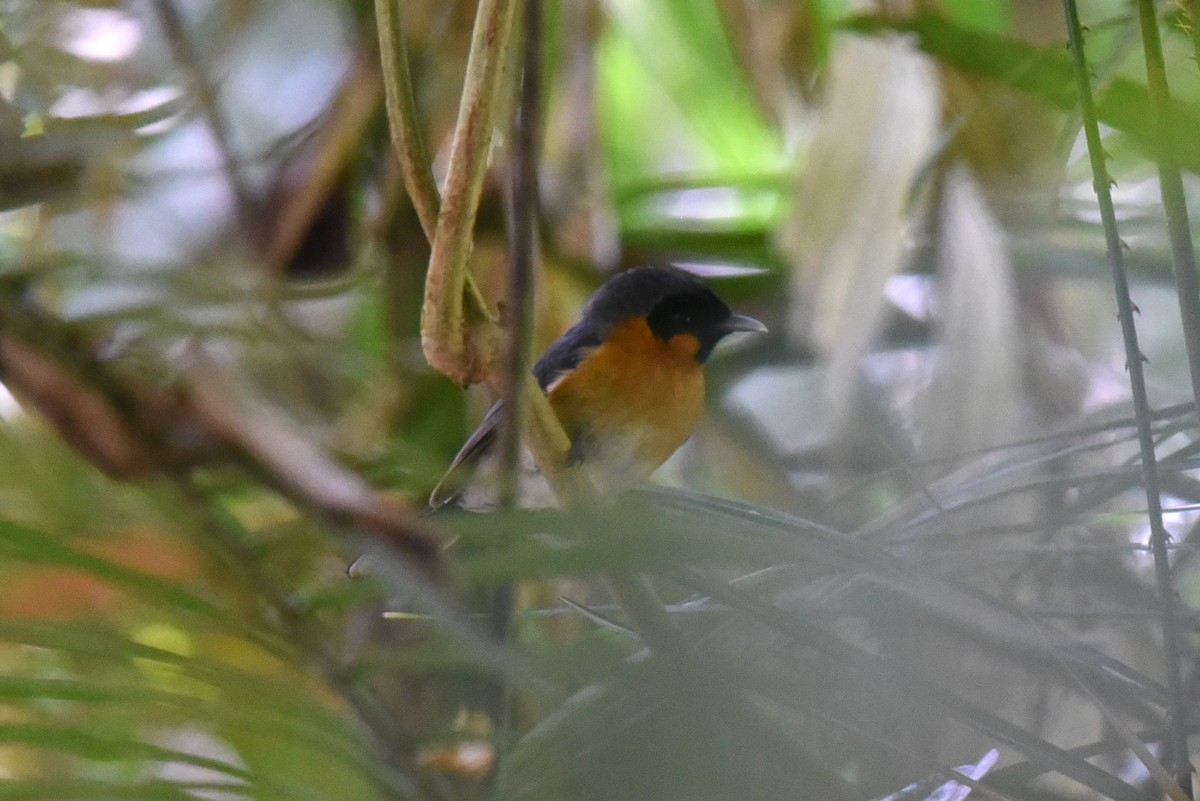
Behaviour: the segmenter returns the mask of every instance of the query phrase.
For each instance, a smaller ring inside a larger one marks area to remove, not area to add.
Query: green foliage
[[[609,179],[619,195],[630,184],[637,185],[660,173],[662,164],[683,175],[718,175],[732,186],[779,168],[782,154],[778,134],[769,129],[752,100],[748,85],[734,62],[714,5],[679,1],[655,5],[632,3],[619,4],[599,43],[597,82],[600,129]],[[763,220],[776,209],[770,201],[742,199],[726,216],[735,221]],[[645,228],[649,206],[626,203],[617,205],[623,227]],[[635,122],[655,118],[657,125],[648,130]],[[650,217],[649,227],[661,226],[661,219]]]
[[[972,2],[968,0],[946,0],[942,4],[947,17],[969,27],[993,33],[1005,33],[1011,29],[1013,10],[1008,0],[985,0],[981,2]]]
[[[1028,93],[1065,111],[1075,110],[1077,103],[1074,77],[1068,52],[1058,47],[1033,47],[1023,42],[981,31],[936,14],[921,14],[894,21],[879,17],[858,17],[844,22],[846,28],[867,33],[876,33],[887,30],[911,33],[917,36],[920,48],[946,64]],[[1200,172],[1200,105],[1175,98],[1167,105],[1165,127],[1169,134],[1161,144],[1156,141],[1145,83],[1121,77],[1111,77],[1104,82],[1097,97],[1097,111],[1100,121],[1130,136],[1145,154],[1161,153],[1179,166],[1193,172]]]
[[[158,494],[142,494],[101,481],[102,502],[64,517],[65,507],[40,509],[37,497],[25,497],[23,515],[57,515],[60,532],[3,521],[0,537],[7,591],[0,609],[0,653],[8,666],[0,683],[0,702],[7,711],[0,735],[24,779],[3,783],[0,798],[184,797],[193,788],[231,784],[258,799],[323,799],[354,788],[355,797],[370,798],[385,781],[366,744],[337,703],[307,674],[302,656],[245,605],[255,590],[230,578],[202,578],[204,562],[187,542],[214,548],[187,528],[173,530],[167,519],[190,514]],[[54,459],[61,477],[77,469],[61,452]],[[43,440],[42,467],[59,448]],[[16,493],[22,486],[10,477],[5,489]],[[138,561],[154,560],[150,569],[129,566]],[[141,534],[117,534],[111,527],[118,527]],[[79,482],[78,489],[97,482],[93,477]],[[64,501],[77,488],[63,487]]]

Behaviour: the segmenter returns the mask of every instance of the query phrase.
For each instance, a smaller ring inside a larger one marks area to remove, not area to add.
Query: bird
[[[644,265],[621,271],[602,284],[584,304],[579,320],[546,349],[531,370],[571,443],[566,463],[582,468],[601,497],[612,497],[643,482],[689,438],[703,411],[705,388],[703,366],[720,340],[736,332],[766,333],[767,327],[752,317],[736,314],[694,274],[671,265]],[[504,412],[502,402],[496,402],[464,444],[428,500],[431,510],[453,503],[468,510],[485,510],[495,505],[494,479],[479,481],[476,476],[496,448]],[[522,506],[554,506],[547,491],[531,491],[524,481]]]

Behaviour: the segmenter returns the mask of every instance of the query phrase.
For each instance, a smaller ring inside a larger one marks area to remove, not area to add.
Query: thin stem
[[[1173,266],[1193,393],[1200,411],[1200,288],[1185,196],[1180,171],[1167,145],[1169,136],[1168,109],[1170,97],[1165,64],[1153,0],[1138,0],[1137,4],[1147,73],[1151,132],[1164,209],[1166,213],[1173,260]]]
[[[154,6],[161,23],[180,63],[189,74],[198,103],[204,114],[221,157],[222,167],[235,200],[238,226],[247,243],[257,251],[264,245],[262,229],[256,223],[259,217],[258,205],[238,166],[239,160],[231,143],[230,126],[213,85],[207,76],[202,60],[186,31],[182,17],[172,0],[155,0]]]
[[[460,106],[449,161],[442,202],[434,236],[422,311],[422,344],[428,363],[462,385],[484,381],[502,345],[501,333],[469,275],[469,259],[473,243],[473,230],[488,162],[495,110],[502,85],[515,14],[515,0],[481,0],[477,9]]]
[[[499,506],[503,509],[513,509],[519,502],[522,429],[524,414],[524,377],[529,374],[534,308],[538,191],[537,182],[540,136],[542,5],[540,0],[524,0],[522,20],[524,31],[518,102],[513,118],[507,202],[509,236],[504,321],[507,331],[507,348],[503,367],[502,392],[504,415],[499,434],[500,477]],[[515,601],[514,584],[506,583],[492,590],[488,601],[490,624],[495,637],[508,642],[512,630]],[[511,687],[501,678],[488,688],[490,713],[505,741],[511,729],[513,698]],[[498,790],[502,762],[499,757],[492,775],[493,793]]]
[[[380,49],[380,57],[385,90],[385,100],[392,145],[401,165],[405,185],[427,240],[433,242],[440,209],[440,198],[420,129],[412,87],[407,51],[400,18],[400,0],[375,0],[376,20]]]
[[[1144,377],[1143,362],[1134,321],[1134,306],[1130,295],[1111,192],[1111,180],[1107,170],[1083,46],[1082,32],[1075,0],[1063,0],[1083,123],[1114,284],[1119,318],[1123,336],[1133,401],[1151,534],[1150,543],[1154,557],[1156,582],[1161,599],[1161,614],[1168,689],[1170,694],[1170,749],[1175,758],[1177,783],[1191,796],[1191,768],[1187,747],[1188,710],[1183,692],[1180,662],[1180,650],[1175,611],[1177,601],[1171,584],[1168,545],[1169,536],[1163,524],[1159,479],[1152,427],[1152,418]]]
[[[533,271],[535,252],[538,202],[537,169],[541,82],[541,26],[542,4],[539,0],[524,0],[524,57],[519,105],[515,119],[512,194],[512,237],[506,318],[509,330],[509,344],[504,391],[508,417],[502,436],[502,452],[507,476],[505,490],[509,504],[515,500],[521,429],[525,410],[522,401],[532,399],[522,391],[529,370],[528,359],[532,325]],[[686,640],[672,621],[650,585],[636,576],[611,576],[605,579],[610,591],[635,629],[653,651],[681,656],[688,652]],[[568,490],[576,502],[595,496],[590,487]],[[567,480],[579,471],[565,470]]]
[[[523,24],[524,28],[523,60],[518,107],[514,115],[510,191],[510,232],[505,320],[508,333],[508,344],[504,369],[503,397],[506,415],[500,438],[503,473],[501,505],[510,508],[516,499],[524,405],[522,388],[524,376],[528,373],[533,324],[538,197],[537,176],[538,172],[541,78],[541,23],[542,5],[540,0],[524,0]]]
[[[559,504],[564,507],[596,504],[598,495],[584,471],[569,466],[566,459],[571,443],[547,398],[538,385],[532,373],[527,372],[523,379],[527,418],[523,427],[527,443],[535,459],[539,471],[546,480]]]

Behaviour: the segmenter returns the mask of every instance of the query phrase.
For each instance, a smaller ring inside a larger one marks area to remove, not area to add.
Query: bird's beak
[[[768,329],[763,323],[756,319],[748,316],[733,314],[720,325],[720,329],[723,333],[744,332],[767,333]]]

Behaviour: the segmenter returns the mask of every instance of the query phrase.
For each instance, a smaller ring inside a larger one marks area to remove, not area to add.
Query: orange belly
[[[690,436],[704,409],[704,380],[701,366],[695,359],[698,343],[691,335],[678,335],[665,342],[654,335],[643,318],[632,318],[616,326],[604,344],[589,354],[574,370],[551,385],[547,393],[553,409],[573,444],[573,451],[601,493],[620,491],[644,480]]]

